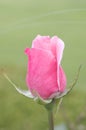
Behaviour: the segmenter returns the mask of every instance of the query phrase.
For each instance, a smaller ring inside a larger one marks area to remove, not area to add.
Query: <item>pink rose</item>
[[[28,61],[27,72],[26,81],[27,85],[31,92],[34,97],[38,96],[42,98],[43,99],[48,99],[56,97],[60,92],[60,94],[63,93],[65,91],[66,83],[66,77],[64,72],[60,64],[62,57],[64,47],[64,43],[61,39],[56,36],[54,36],[51,38],[48,36],[42,36],[38,35],[33,41],[32,44],[32,48],[27,48],[25,49],[25,53],[26,53],[28,57]]]

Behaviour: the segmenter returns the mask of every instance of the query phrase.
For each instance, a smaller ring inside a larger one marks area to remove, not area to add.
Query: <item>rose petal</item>
[[[57,38],[58,40],[57,36],[55,36],[51,38],[50,42],[51,50],[55,57],[57,56],[56,53],[56,47],[58,43],[57,42]]]
[[[26,48],[24,51],[27,56],[29,53],[29,48]]]
[[[64,43],[61,39],[56,36],[55,36],[51,38],[51,49],[54,55],[56,55],[58,63],[59,65],[60,63],[62,58],[64,47]]]
[[[57,59],[59,66],[62,58],[64,47],[64,42],[60,39],[58,37],[58,42],[56,50],[57,50]]]
[[[61,61],[64,48],[64,42],[56,36],[55,36],[51,38],[51,48],[53,53],[56,57],[58,65],[57,63],[57,81],[59,89],[60,92],[60,79],[61,81],[60,77],[61,78],[59,70],[59,66]]]
[[[59,70],[59,74],[60,84],[60,92],[63,92],[65,90],[66,84],[66,76],[61,66],[60,66]]]
[[[32,44],[32,48],[36,48],[43,49],[50,50],[50,37],[48,36],[42,36],[38,35],[33,41]]]
[[[28,85],[30,89],[34,96],[35,95],[37,94],[44,99],[48,99],[46,98],[50,97],[51,94],[58,91],[57,78],[56,74],[57,72],[57,65],[55,57],[54,57],[50,51],[46,51],[38,49],[32,48],[33,49],[29,49],[28,57],[29,57],[28,71],[26,80],[27,84]]]

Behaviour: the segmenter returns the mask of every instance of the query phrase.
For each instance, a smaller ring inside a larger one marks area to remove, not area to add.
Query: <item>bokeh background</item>
[[[73,80],[80,64],[82,64],[82,68],[80,74],[79,79],[76,86],[73,90],[68,96],[64,98],[62,106],[59,112],[56,117],[55,121],[55,125],[65,124],[69,130],[86,130],[86,0],[42,0],[44,1],[38,0],[0,0],[0,130],[48,130],[47,113],[45,109],[40,105],[29,99],[18,94],[14,88],[3,76],[1,71],[3,68],[12,81],[14,81],[16,85],[22,88],[27,89],[25,81],[26,73],[27,62],[27,58],[24,53],[24,49],[31,46],[32,41],[36,36],[37,34],[44,35],[51,35],[49,36],[58,35],[65,43],[65,47],[64,54],[62,62],[63,67],[67,76],[68,87]]]

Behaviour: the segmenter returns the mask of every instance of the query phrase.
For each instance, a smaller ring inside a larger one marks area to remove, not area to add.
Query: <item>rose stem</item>
[[[53,110],[48,110],[48,116],[49,126],[49,130],[54,130],[54,126],[53,115]]]

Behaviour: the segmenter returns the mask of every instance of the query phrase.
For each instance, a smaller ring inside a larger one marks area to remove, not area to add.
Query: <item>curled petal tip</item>
[[[24,51],[24,52],[27,56],[29,53],[29,48],[26,48]]]

